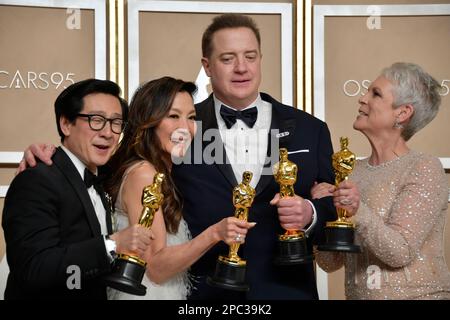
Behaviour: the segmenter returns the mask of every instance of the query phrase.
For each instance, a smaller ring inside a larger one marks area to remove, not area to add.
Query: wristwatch
[[[111,261],[112,261],[117,257],[116,248],[116,242],[107,235],[106,235],[104,240],[105,242],[105,244],[106,250]]]

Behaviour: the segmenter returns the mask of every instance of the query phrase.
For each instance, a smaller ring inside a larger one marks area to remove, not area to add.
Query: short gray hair
[[[411,104],[414,108],[414,112],[410,120],[405,126],[401,133],[403,138],[407,141],[417,132],[434,119],[438,111],[441,100],[439,93],[441,87],[437,81],[430,75],[423,70],[420,66],[412,63],[395,63],[389,67],[384,69],[381,74],[393,84],[394,108],[407,104]]]

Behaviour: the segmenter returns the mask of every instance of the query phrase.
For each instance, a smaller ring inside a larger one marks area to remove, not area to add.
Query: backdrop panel
[[[288,104],[292,104],[293,86],[292,47],[292,5],[285,3],[223,2],[188,1],[128,1],[128,91],[130,97],[140,83],[165,75],[169,75],[187,80],[196,81],[201,97],[196,98],[201,101],[209,91],[208,85],[209,80],[202,71],[201,60],[201,35],[214,16],[227,12],[237,12],[247,14],[254,18],[260,28],[262,40],[263,65],[262,69],[263,77],[261,90],[269,92],[276,98]]]

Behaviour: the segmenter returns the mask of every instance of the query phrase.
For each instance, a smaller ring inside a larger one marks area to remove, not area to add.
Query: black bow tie
[[[257,118],[258,111],[256,107],[254,107],[241,111],[237,111],[229,108],[221,104],[220,114],[224,121],[228,129],[229,129],[236,123],[236,119],[241,119],[248,127],[252,128],[256,122]]]
[[[91,172],[91,171],[86,168],[85,167],[84,176],[84,182],[86,186],[87,190],[88,189],[92,186],[100,193],[98,190],[101,185],[102,182],[100,178]]]

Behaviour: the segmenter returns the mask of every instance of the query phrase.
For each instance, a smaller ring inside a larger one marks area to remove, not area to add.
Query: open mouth
[[[94,145],[94,147],[102,151],[108,150],[109,148],[109,146],[107,145]]]
[[[361,110],[360,111],[359,109],[358,114],[363,116],[367,116],[369,115]]]

